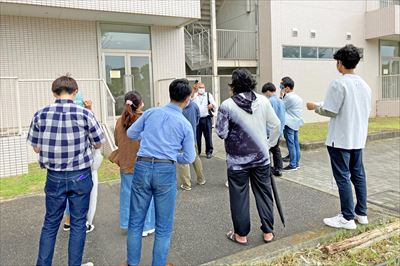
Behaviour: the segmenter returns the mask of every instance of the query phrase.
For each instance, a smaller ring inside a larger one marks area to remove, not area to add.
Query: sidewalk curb
[[[304,249],[316,247],[320,243],[336,236],[341,231],[333,228],[326,227],[316,231],[308,231],[304,232],[280,239],[269,244],[260,245],[256,247],[212,261],[200,265],[202,266],[221,265],[260,265],[271,261],[287,253],[292,253]],[[382,213],[377,213],[372,222],[383,221],[387,222],[394,217],[386,215]]]
[[[369,134],[367,138],[367,142],[378,140],[381,140],[393,138],[400,137],[400,130],[391,130],[389,131],[384,131],[376,133]],[[313,150],[326,147],[325,141],[316,141],[312,142],[306,142],[300,143],[300,149],[306,151]],[[283,138],[280,142],[280,145],[286,146],[286,142]]]

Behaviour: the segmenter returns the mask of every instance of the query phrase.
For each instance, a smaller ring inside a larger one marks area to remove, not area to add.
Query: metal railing
[[[257,59],[256,44],[256,32],[254,31],[228,30],[224,29],[217,29],[218,55],[218,59],[238,59],[253,60]]]
[[[380,3],[380,8],[383,8],[394,5],[400,5],[400,0],[381,0],[379,1]]]
[[[54,98],[51,92],[51,85],[54,79],[20,79],[16,77],[0,77],[0,136],[9,136],[20,135],[28,131],[32,118],[35,112],[45,106],[53,102]],[[77,79],[78,86],[85,99],[91,99],[93,102],[93,112],[101,123],[114,126],[116,121],[115,114],[115,101],[105,81],[101,79]],[[23,87],[23,93],[19,92]]]
[[[389,75],[381,76],[380,79],[380,89],[381,87],[380,94],[380,99],[383,100],[400,100],[400,74],[396,75]]]
[[[192,23],[186,27],[184,31],[185,45],[185,55],[186,61],[191,68],[192,69],[197,69],[206,67],[211,64],[211,53],[210,40],[211,36],[210,34],[210,30],[205,28],[199,23]]]

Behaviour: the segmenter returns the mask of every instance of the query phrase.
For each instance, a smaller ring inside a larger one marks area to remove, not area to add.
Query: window
[[[317,58],[317,47],[301,47],[301,58]]]
[[[319,48],[318,49],[318,58],[323,59],[332,59],[333,57],[333,49],[335,48],[325,48],[321,47]]]
[[[296,46],[283,46],[283,58],[300,58],[300,47]]]
[[[141,26],[121,25],[105,24],[101,24],[101,30],[102,38],[101,43],[103,49],[118,49],[141,50],[150,50],[150,31],[149,27]]]

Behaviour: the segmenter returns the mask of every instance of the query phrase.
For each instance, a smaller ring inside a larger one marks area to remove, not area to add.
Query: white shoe
[[[226,181],[225,186],[229,188],[229,183],[230,182]]]
[[[355,214],[355,220],[359,221],[357,222],[364,225],[365,225],[369,223],[368,220],[367,216],[363,216]]]
[[[357,227],[357,226],[354,221],[355,220],[349,220],[349,221],[344,218],[342,214],[338,214],[338,215],[334,217],[328,218],[323,219],[323,222],[328,226],[336,228],[352,229],[356,229]]]
[[[86,262],[88,263],[81,264],[81,266],[93,266],[95,265],[91,262]]]
[[[142,237],[146,237],[155,232],[155,229],[150,229],[152,230],[143,231],[142,233]]]

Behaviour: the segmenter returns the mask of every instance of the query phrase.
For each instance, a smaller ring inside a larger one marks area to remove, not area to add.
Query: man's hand
[[[317,106],[317,104],[313,102],[307,102],[307,104],[306,105],[308,110],[315,110]]]
[[[88,108],[86,109],[92,110],[92,101],[90,100],[85,100],[84,103],[85,108]]]
[[[214,108],[213,104],[210,103],[208,106],[209,111],[210,110]]]

